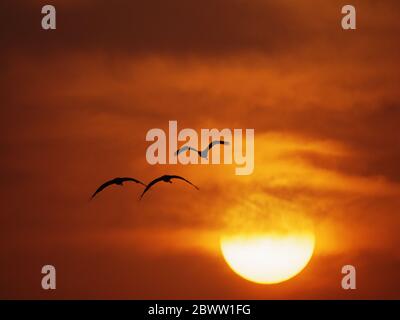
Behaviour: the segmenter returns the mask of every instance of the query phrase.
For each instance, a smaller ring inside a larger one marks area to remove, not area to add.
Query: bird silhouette
[[[102,184],[94,193],[91,197],[92,200],[99,192],[100,192],[107,187],[114,184],[117,185],[123,186],[123,183],[127,181],[129,181],[141,184],[146,187],[147,187],[147,185],[140,181],[136,179],[128,177],[117,177]]]
[[[200,189],[195,185],[191,183],[191,182],[180,176],[174,175],[164,175],[162,176],[157,178],[152,181],[148,184],[143,192],[140,197],[140,200],[146,192],[154,185],[159,182],[164,181],[162,182],[172,183],[171,179],[179,179],[184,181],[188,183],[194,187],[198,190]]]
[[[175,154],[177,156],[183,152],[187,151],[188,150],[197,152],[200,157],[207,159],[208,154],[210,149],[215,145],[220,144],[224,144],[229,145],[229,142],[221,140],[217,140],[210,142],[210,144],[202,151],[200,151],[192,147],[186,145],[176,151]]]

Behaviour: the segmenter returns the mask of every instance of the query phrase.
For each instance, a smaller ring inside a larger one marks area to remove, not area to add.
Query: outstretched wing
[[[143,192],[140,197],[140,200],[146,192],[155,184],[161,181],[162,181],[164,176],[157,178],[152,181],[148,184]]]
[[[128,177],[124,177],[122,178],[121,179],[122,182],[126,181],[130,181],[141,184],[142,185],[146,187],[148,186],[141,181],[133,178]]]
[[[175,154],[177,156],[182,153],[188,150],[190,151],[194,151],[197,152],[199,151],[194,148],[186,145],[187,146],[184,146],[176,151]]]
[[[194,187],[198,190],[200,189],[195,185],[186,179],[180,176],[174,175],[170,176],[171,179],[179,179],[184,181],[188,183]]]
[[[217,141],[219,140],[217,140],[210,142],[210,143],[208,147],[208,149],[211,149],[214,145],[221,144],[225,144],[229,145],[229,142],[221,140]]]
[[[178,149],[175,153],[176,156],[180,155],[179,154],[184,152],[190,149],[190,147],[188,146],[183,146],[182,148]]]
[[[102,184],[94,193],[91,197],[92,200],[99,192],[100,192],[107,187],[115,183],[115,179],[111,179],[113,180],[110,180]]]

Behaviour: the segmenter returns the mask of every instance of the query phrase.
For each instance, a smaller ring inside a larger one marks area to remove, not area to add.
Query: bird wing
[[[198,190],[200,189],[195,185],[186,179],[180,176],[174,175],[173,175],[169,177],[172,179],[173,179],[173,178],[182,180],[188,183],[194,187]]]
[[[185,150],[190,150],[190,147],[186,145],[187,146],[184,146],[179,149],[175,152],[176,157],[177,156],[181,153],[187,151]]]
[[[198,151],[198,150],[192,147],[185,145],[187,146],[184,146],[176,151],[175,155],[178,156],[179,154],[184,152],[188,150],[191,151],[199,152]]]
[[[230,143],[222,140],[216,140],[211,142],[210,142],[208,146],[201,152],[202,154],[202,156],[207,157],[209,151],[214,145],[219,144],[228,144]]]
[[[143,192],[140,197],[140,200],[146,192],[155,184],[161,181],[162,181],[164,176],[160,177],[159,177],[155,179],[148,184]]]
[[[113,180],[110,180],[102,184],[94,193],[91,198],[93,199],[97,194],[107,187],[115,183],[115,179],[111,179]]]
[[[133,178],[128,177],[124,177],[122,178],[121,179],[122,182],[127,181],[132,181],[136,183],[138,183],[146,187],[148,186],[141,181]]]
[[[210,143],[208,147],[208,149],[211,149],[214,145],[219,144],[225,144],[229,145],[229,142],[221,140],[217,141],[219,140],[217,140],[210,142]]]

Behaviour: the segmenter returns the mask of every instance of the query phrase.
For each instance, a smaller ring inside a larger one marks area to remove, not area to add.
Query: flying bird
[[[148,184],[140,197],[140,200],[143,196],[152,186],[161,181],[169,183],[172,183],[171,179],[179,179],[184,181],[188,183],[194,187],[198,190],[200,189],[195,185],[191,183],[191,182],[180,176],[174,175],[164,175],[162,176],[157,178],[152,181]]]
[[[186,145],[176,151],[175,154],[177,156],[182,153],[188,150],[197,152],[200,157],[207,159],[208,153],[211,148],[215,145],[220,144],[224,144],[229,145],[229,142],[221,140],[217,140],[210,142],[210,144],[202,151],[200,151],[192,147]]]
[[[146,187],[147,187],[147,185],[140,181],[136,179],[128,177],[117,177],[102,184],[95,192],[92,196],[91,199],[92,199],[100,192],[107,187],[114,184],[117,185],[123,186],[123,183],[127,181],[129,181],[141,184]]]

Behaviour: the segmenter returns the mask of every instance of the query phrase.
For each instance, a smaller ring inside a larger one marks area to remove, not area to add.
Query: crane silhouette
[[[143,192],[140,197],[140,200],[146,192],[153,186],[157,183],[162,181],[168,183],[172,183],[171,179],[177,179],[182,180],[188,183],[194,187],[198,190],[200,189],[195,185],[186,179],[180,176],[174,175],[164,175],[162,176],[157,178],[153,180],[148,184]]]
[[[112,184],[123,186],[123,183],[128,181],[138,183],[146,187],[147,187],[147,185],[140,181],[136,179],[128,177],[118,177],[113,179],[112,179],[104,183],[95,191],[91,197],[92,200],[99,192],[100,192],[109,186],[114,185]]]
[[[204,150],[200,151],[195,148],[188,146],[184,146],[179,149],[175,152],[176,157],[177,156],[182,153],[188,150],[191,151],[196,151],[194,152],[198,153],[199,157],[207,159],[208,154],[210,149],[214,146],[218,144],[227,145],[229,145],[229,142],[221,140],[217,140],[210,142],[210,143]]]

